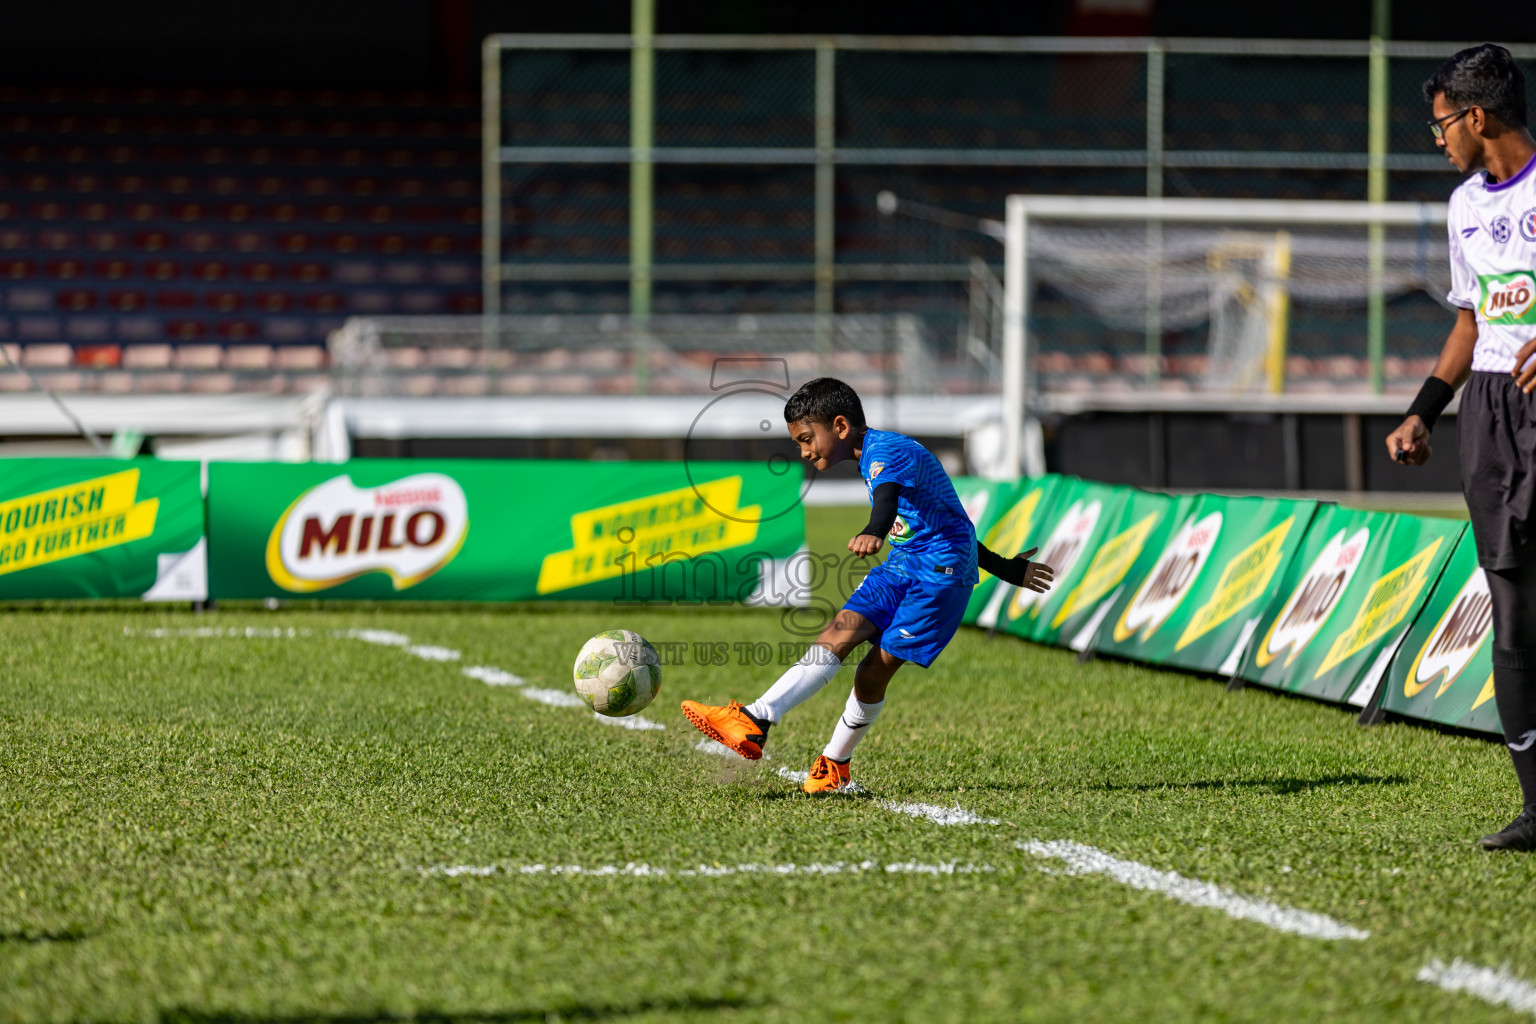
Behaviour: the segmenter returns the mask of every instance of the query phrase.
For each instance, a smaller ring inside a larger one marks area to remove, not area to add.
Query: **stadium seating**
[[[103,370],[80,377],[81,386],[114,387],[106,366],[141,372],[175,368],[182,385],[202,374],[209,390],[297,386],[323,367],[325,337],[349,312],[479,311],[479,107],[475,98],[301,91],[18,88],[1,88],[0,244],[0,341],[19,342],[25,365]],[[178,382],[165,376],[138,380],[145,387]]]

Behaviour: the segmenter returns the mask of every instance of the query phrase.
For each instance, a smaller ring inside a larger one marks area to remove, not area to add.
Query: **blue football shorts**
[[[960,625],[973,588],[969,586],[946,585],[912,578],[888,571],[882,562],[865,576],[844,607],[865,617],[880,631],[872,642],[890,654],[927,669],[952,638]]]

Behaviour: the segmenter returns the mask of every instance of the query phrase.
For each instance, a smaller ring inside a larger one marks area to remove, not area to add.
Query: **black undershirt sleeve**
[[[891,528],[897,515],[897,502],[901,486],[893,481],[877,485],[872,494],[872,503],[871,518],[860,534],[884,538]]]
[[[1029,562],[1019,558],[1007,558],[989,549],[977,539],[977,563],[979,568],[1014,586],[1022,586]]]

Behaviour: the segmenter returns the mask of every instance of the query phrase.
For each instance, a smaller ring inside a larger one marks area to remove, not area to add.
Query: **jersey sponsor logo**
[[[1478,226],[1475,225],[1461,230],[1461,234],[1463,238],[1469,238],[1479,230]]]
[[[1528,270],[1508,273],[1478,276],[1481,293],[1480,311],[1487,323],[1502,325],[1536,323],[1536,282],[1536,273]]]
[[[885,467],[885,463],[877,461],[871,463],[870,479],[872,480],[878,477]]]
[[[269,537],[265,561],[271,579],[286,590],[303,593],[324,590],[374,571],[388,575],[397,591],[416,585],[448,564],[459,552],[469,528],[466,496],[456,481],[440,473],[420,473],[375,487],[357,487],[347,475],[332,478],[302,493],[279,518]]]
[[[1536,243],[1536,206],[1522,212],[1518,221],[1518,227],[1521,237],[1528,242]]]
[[[1113,629],[1114,641],[1124,642],[1139,632],[1141,641],[1148,640],[1173,613],[1192,589],[1221,533],[1224,518],[1220,512],[1213,512],[1200,519],[1187,521],[1170,541]]]
[[[1290,665],[1318,632],[1338,605],[1361,561],[1370,540],[1370,530],[1362,528],[1346,539],[1346,530],[1339,530],[1323,548],[1291,594],[1258,647],[1255,656],[1256,665],[1261,668],[1286,655],[1282,668]]]
[[[1097,526],[1103,510],[1103,504],[1098,499],[1087,503],[1080,500],[1072,505],[1057,523],[1041,549],[1036,561],[1052,567],[1057,576],[1065,578],[1084,552],[1087,543]],[[1027,612],[1038,617],[1041,607],[1052,595],[1018,587],[1010,604],[1010,620]]]
[[[900,545],[910,542],[915,537],[915,532],[900,514],[895,519],[888,535],[890,542],[894,545]]]
[[[1438,699],[1460,676],[1488,636],[1491,628],[1491,599],[1483,569],[1475,568],[1414,659],[1404,683],[1404,697],[1413,698],[1438,680],[1440,684],[1433,697]]]
[[[1512,235],[1512,226],[1510,220],[1507,216],[1501,215],[1493,219],[1489,229],[1491,236],[1496,243],[1503,245],[1509,241]]]

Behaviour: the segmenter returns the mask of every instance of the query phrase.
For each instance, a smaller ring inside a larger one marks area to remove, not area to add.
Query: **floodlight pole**
[[[1390,0],[1373,0],[1372,30],[1369,61],[1369,109],[1367,198],[1369,202],[1384,203],[1388,199],[1386,160],[1388,112],[1388,68],[1386,46],[1390,23]],[[1385,324],[1384,273],[1384,227],[1378,222],[1368,224],[1368,270],[1369,278],[1367,340],[1370,386],[1373,393],[1382,393]]]
[[[635,393],[644,394],[648,389],[648,351],[647,338],[652,302],[654,97],[654,38],[655,0],[632,0],[631,72],[631,113],[630,152],[631,170],[630,208],[630,310],[632,355]]]
[[[835,233],[835,48],[831,39],[817,43],[815,54],[815,84],[814,277],[815,348],[821,373],[828,373],[833,337]]]
[[[1022,475],[1022,439],[1025,416],[1025,401],[1028,393],[1026,335],[1029,299],[1027,285],[1027,199],[1022,196],[1008,196],[1006,209],[1004,270],[1005,286],[1002,372],[1004,472],[1013,479]]]
[[[487,350],[499,345],[499,315],[501,307],[501,265],[503,257],[501,239],[501,169],[500,154],[502,115],[501,104],[501,46],[496,36],[487,36],[482,45],[482,343]]]

